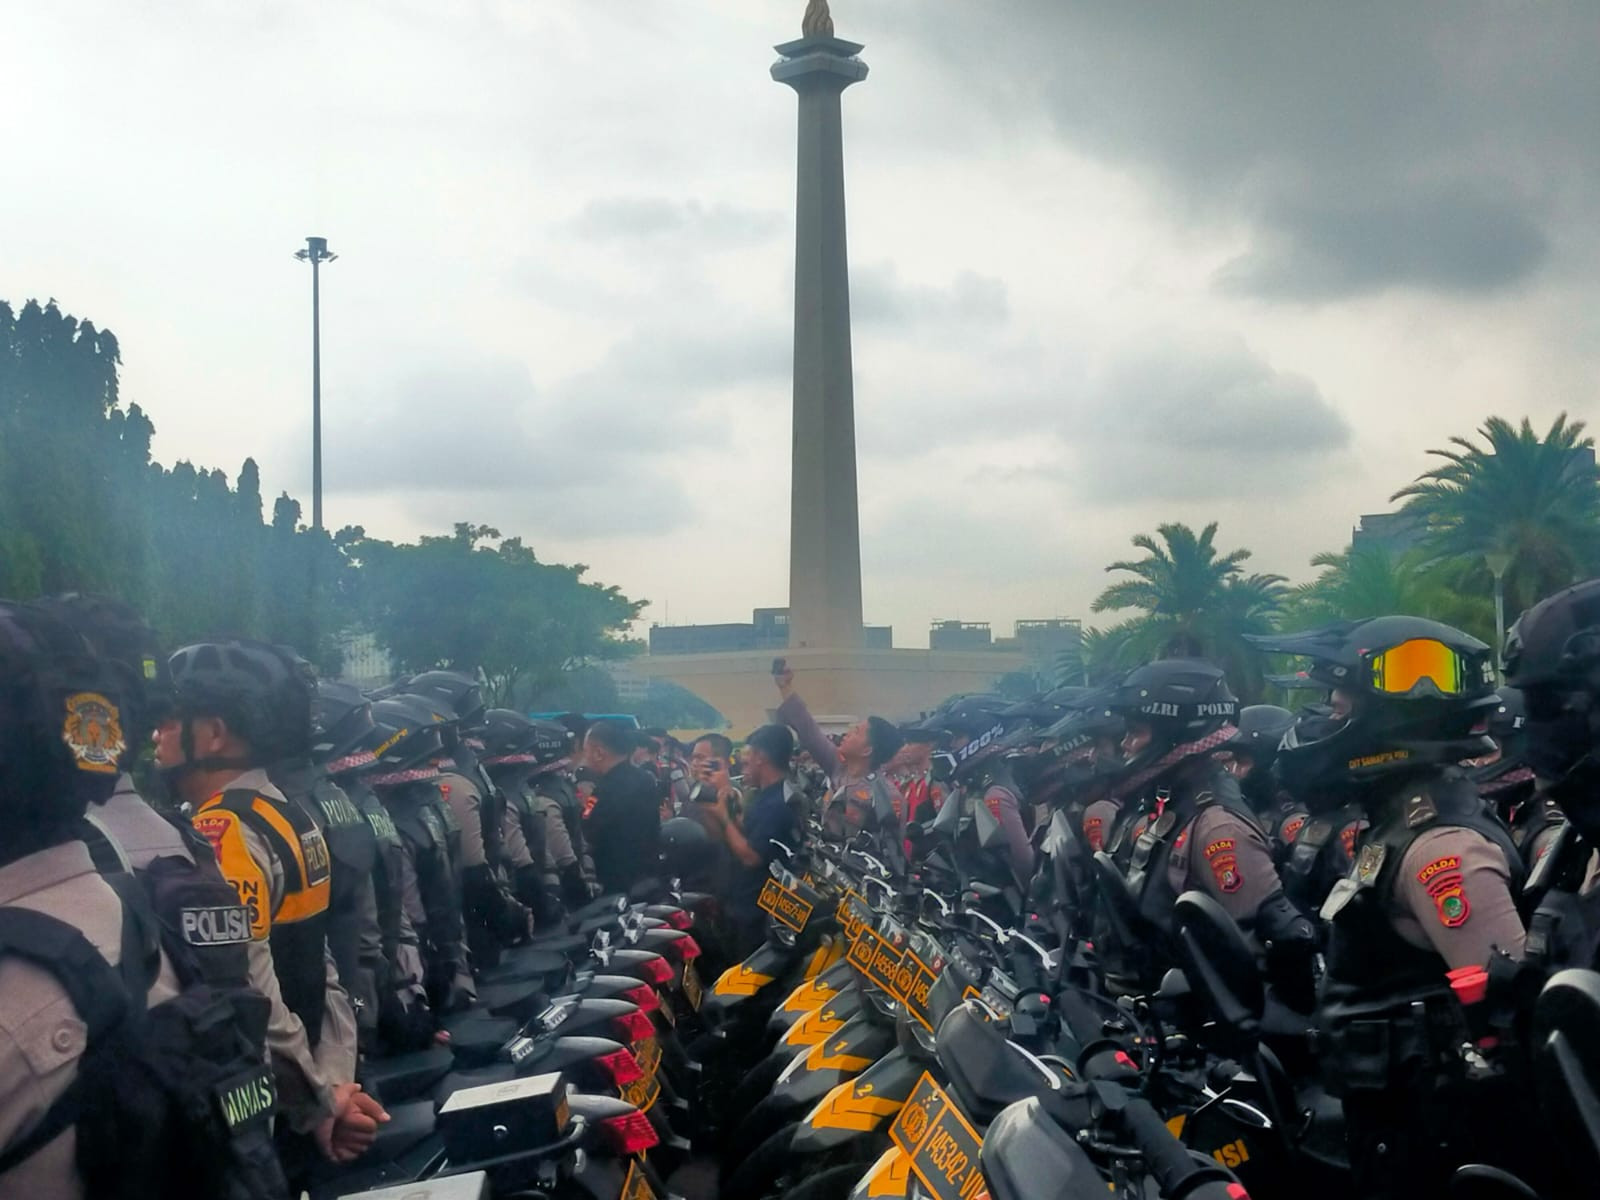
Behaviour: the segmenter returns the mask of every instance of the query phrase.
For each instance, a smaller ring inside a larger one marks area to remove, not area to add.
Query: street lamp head
[[[307,236],[306,240],[307,244],[306,248],[296,252],[295,257],[301,261],[309,261],[316,263],[330,262],[336,260],[338,255],[328,250],[326,237]]]
[[[1485,563],[1496,578],[1503,576],[1510,566],[1513,555],[1504,551],[1490,551],[1483,555]]]

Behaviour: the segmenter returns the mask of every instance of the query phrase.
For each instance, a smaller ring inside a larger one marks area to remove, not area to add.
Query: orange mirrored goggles
[[[1409,640],[1393,647],[1368,653],[1363,657],[1370,671],[1369,682],[1375,692],[1393,695],[1406,695],[1424,680],[1430,681],[1441,695],[1459,696],[1483,683],[1475,676],[1467,659],[1456,650],[1435,639],[1418,638]]]

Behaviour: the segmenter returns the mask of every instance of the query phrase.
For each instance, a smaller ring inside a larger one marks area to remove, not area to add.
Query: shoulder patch
[[[1092,849],[1096,851],[1103,849],[1104,839],[1103,820],[1098,817],[1091,817],[1084,821],[1083,830],[1086,840]]]
[[[1280,830],[1280,840],[1286,844],[1292,844],[1306,823],[1307,819],[1304,815],[1297,815],[1284,822]]]
[[[1223,838],[1208,843],[1205,849],[1205,854],[1208,859],[1212,859],[1223,853],[1233,852],[1237,846],[1233,838]]]
[[[251,854],[245,840],[243,823],[236,813],[220,807],[212,807],[196,813],[191,824],[212,846],[221,873],[235,889],[241,906],[247,910],[250,933],[253,940],[266,940],[271,930],[271,900],[267,878]]]
[[[1441,924],[1448,928],[1455,928],[1464,924],[1470,916],[1470,904],[1464,890],[1459,858],[1455,856],[1443,856],[1431,862],[1417,873],[1418,881],[1423,884],[1434,903]]]
[[[1230,848],[1227,852],[1218,852],[1214,856],[1208,846],[1207,853],[1208,861],[1220,891],[1229,894],[1236,892],[1242,887],[1243,880],[1238,868],[1236,856],[1231,849],[1233,844],[1230,839],[1227,843]]]
[[[68,696],[64,702],[65,713],[62,728],[62,739],[72,753],[79,769],[91,773],[116,775],[120,770],[119,761],[127,748],[118,707],[103,695],[92,692],[82,692]]]

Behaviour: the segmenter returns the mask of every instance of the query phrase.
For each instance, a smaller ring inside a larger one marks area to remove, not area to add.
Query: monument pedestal
[[[770,672],[773,656],[784,656],[795,675],[795,689],[824,728],[839,730],[871,714],[902,722],[913,719],[954,693],[989,691],[1001,675],[1025,667],[1024,655],[998,651],[955,651],[801,648],[782,651],[715,653],[645,657],[632,665],[642,674],[673,681],[704,699],[726,717],[735,736],[742,736],[769,720],[780,700]]]

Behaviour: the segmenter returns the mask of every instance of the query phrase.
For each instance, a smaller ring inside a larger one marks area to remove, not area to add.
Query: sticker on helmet
[[[79,769],[94,774],[119,774],[119,760],[127,748],[117,707],[100,693],[82,692],[68,696],[64,702],[65,714],[62,730],[62,739],[71,751]]]

